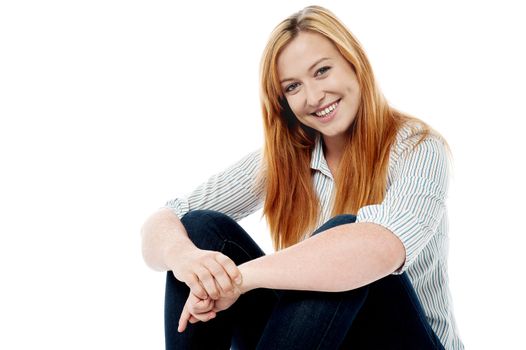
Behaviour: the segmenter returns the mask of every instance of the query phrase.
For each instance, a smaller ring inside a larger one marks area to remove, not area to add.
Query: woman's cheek
[[[303,105],[301,102],[301,92],[298,93],[290,97],[288,100],[289,105],[292,111],[297,117],[301,116],[306,113],[301,109],[303,109]]]

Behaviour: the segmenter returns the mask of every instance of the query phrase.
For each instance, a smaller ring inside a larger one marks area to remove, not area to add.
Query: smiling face
[[[348,130],[355,118],[360,102],[360,89],[356,75],[350,64],[340,53],[334,44],[321,34],[304,31],[298,34],[291,42],[287,44],[279,55],[277,61],[278,74],[283,93],[292,111],[301,123],[320,132],[326,142],[334,141],[338,143],[345,138]]]

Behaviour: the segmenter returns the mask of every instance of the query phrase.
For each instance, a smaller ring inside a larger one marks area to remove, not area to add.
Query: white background
[[[270,32],[281,19],[311,3],[302,1],[219,2],[133,1],[31,1],[1,1],[0,6],[0,349],[163,349],[163,304],[164,274],[148,269],[141,258],[139,229],[146,218],[170,198],[185,193],[212,174],[262,145],[262,127],[258,95],[258,61]],[[381,88],[391,104],[428,122],[446,137],[453,151],[455,169],[450,192],[450,276],[456,316],[462,338],[469,349],[512,349],[521,345],[524,322],[524,234],[524,143],[525,93],[524,12],[512,1],[475,2],[373,1],[319,1],[344,21],[366,48]],[[266,226],[256,217],[243,222],[268,251]]]

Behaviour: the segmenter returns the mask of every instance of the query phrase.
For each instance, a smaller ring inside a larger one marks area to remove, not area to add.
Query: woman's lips
[[[340,99],[325,107],[311,114],[313,116],[318,120],[322,122],[328,122],[333,119],[335,115],[339,105],[341,99]]]

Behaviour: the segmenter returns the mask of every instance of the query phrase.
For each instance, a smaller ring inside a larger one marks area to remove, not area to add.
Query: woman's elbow
[[[400,269],[404,265],[406,258],[406,251],[405,247],[399,237],[390,231],[386,230],[388,233],[386,234],[385,255],[387,262],[388,269],[391,273],[396,271]]]
[[[376,226],[376,230],[378,242],[379,258],[384,271],[389,274],[398,270],[405,263],[406,257],[406,250],[404,245],[398,236],[388,229],[380,225],[372,224]]]
[[[157,228],[159,221],[159,216],[162,215],[160,212],[155,212],[147,219],[141,228],[140,232],[141,238],[141,251],[143,259],[147,266],[153,269],[158,271],[162,270],[159,260],[159,249],[161,237],[159,237],[159,233]]]

